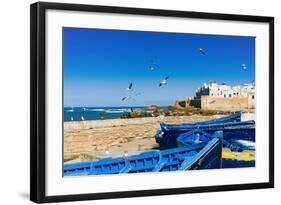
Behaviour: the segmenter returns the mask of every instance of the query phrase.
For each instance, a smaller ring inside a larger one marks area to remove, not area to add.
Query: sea
[[[65,122],[76,121],[99,120],[113,119],[117,119],[119,118],[123,115],[132,112],[132,111],[137,112],[143,113],[148,112],[146,113],[151,112],[144,109],[144,107],[65,107],[64,110],[64,120]]]

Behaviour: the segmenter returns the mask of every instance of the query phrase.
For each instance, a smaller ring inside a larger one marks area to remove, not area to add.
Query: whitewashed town
[[[200,87],[196,89],[194,97],[187,97],[186,99],[178,100],[176,101],[176,105],[183,107],[192,106],[200,108],[203,110],[239,111],[240,110],[255,111],[255,87],[254,83],[247,83],[247,84],[231,86],[224,83],[210,82],[212,83],[205,83]]]

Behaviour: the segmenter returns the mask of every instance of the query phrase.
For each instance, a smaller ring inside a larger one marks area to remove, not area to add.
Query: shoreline
[[[64,122],[64,129],[87,129],[91,128],[108,127],[114,126],[135,125],[140,124],[155,123],[155,122],[160,123],[162,122],[174,124],[178,121],[184,123],[194,123],[202,121],[214,119],[222,117],[227,115],[219,115],[205,116],[201,115],[183,116],[166,116],[160,115],[162,116],[154,117],[147,117],[133,118],[123,119],[117,118],[117,119],[95,120],[80,121],[70,122]]]

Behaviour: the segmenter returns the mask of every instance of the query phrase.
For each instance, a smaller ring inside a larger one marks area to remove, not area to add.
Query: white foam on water
[[[88,111],[104,111],[106,109],[88,109]]]

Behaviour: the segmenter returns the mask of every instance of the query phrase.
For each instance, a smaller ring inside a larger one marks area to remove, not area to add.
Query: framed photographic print
[[[116,198],[233,190],[268,188],[274,187],[274,17],[268,17],[133,8],[40,2],[31,5],[31,183],[31,200],[39,203],[48,202]]]

